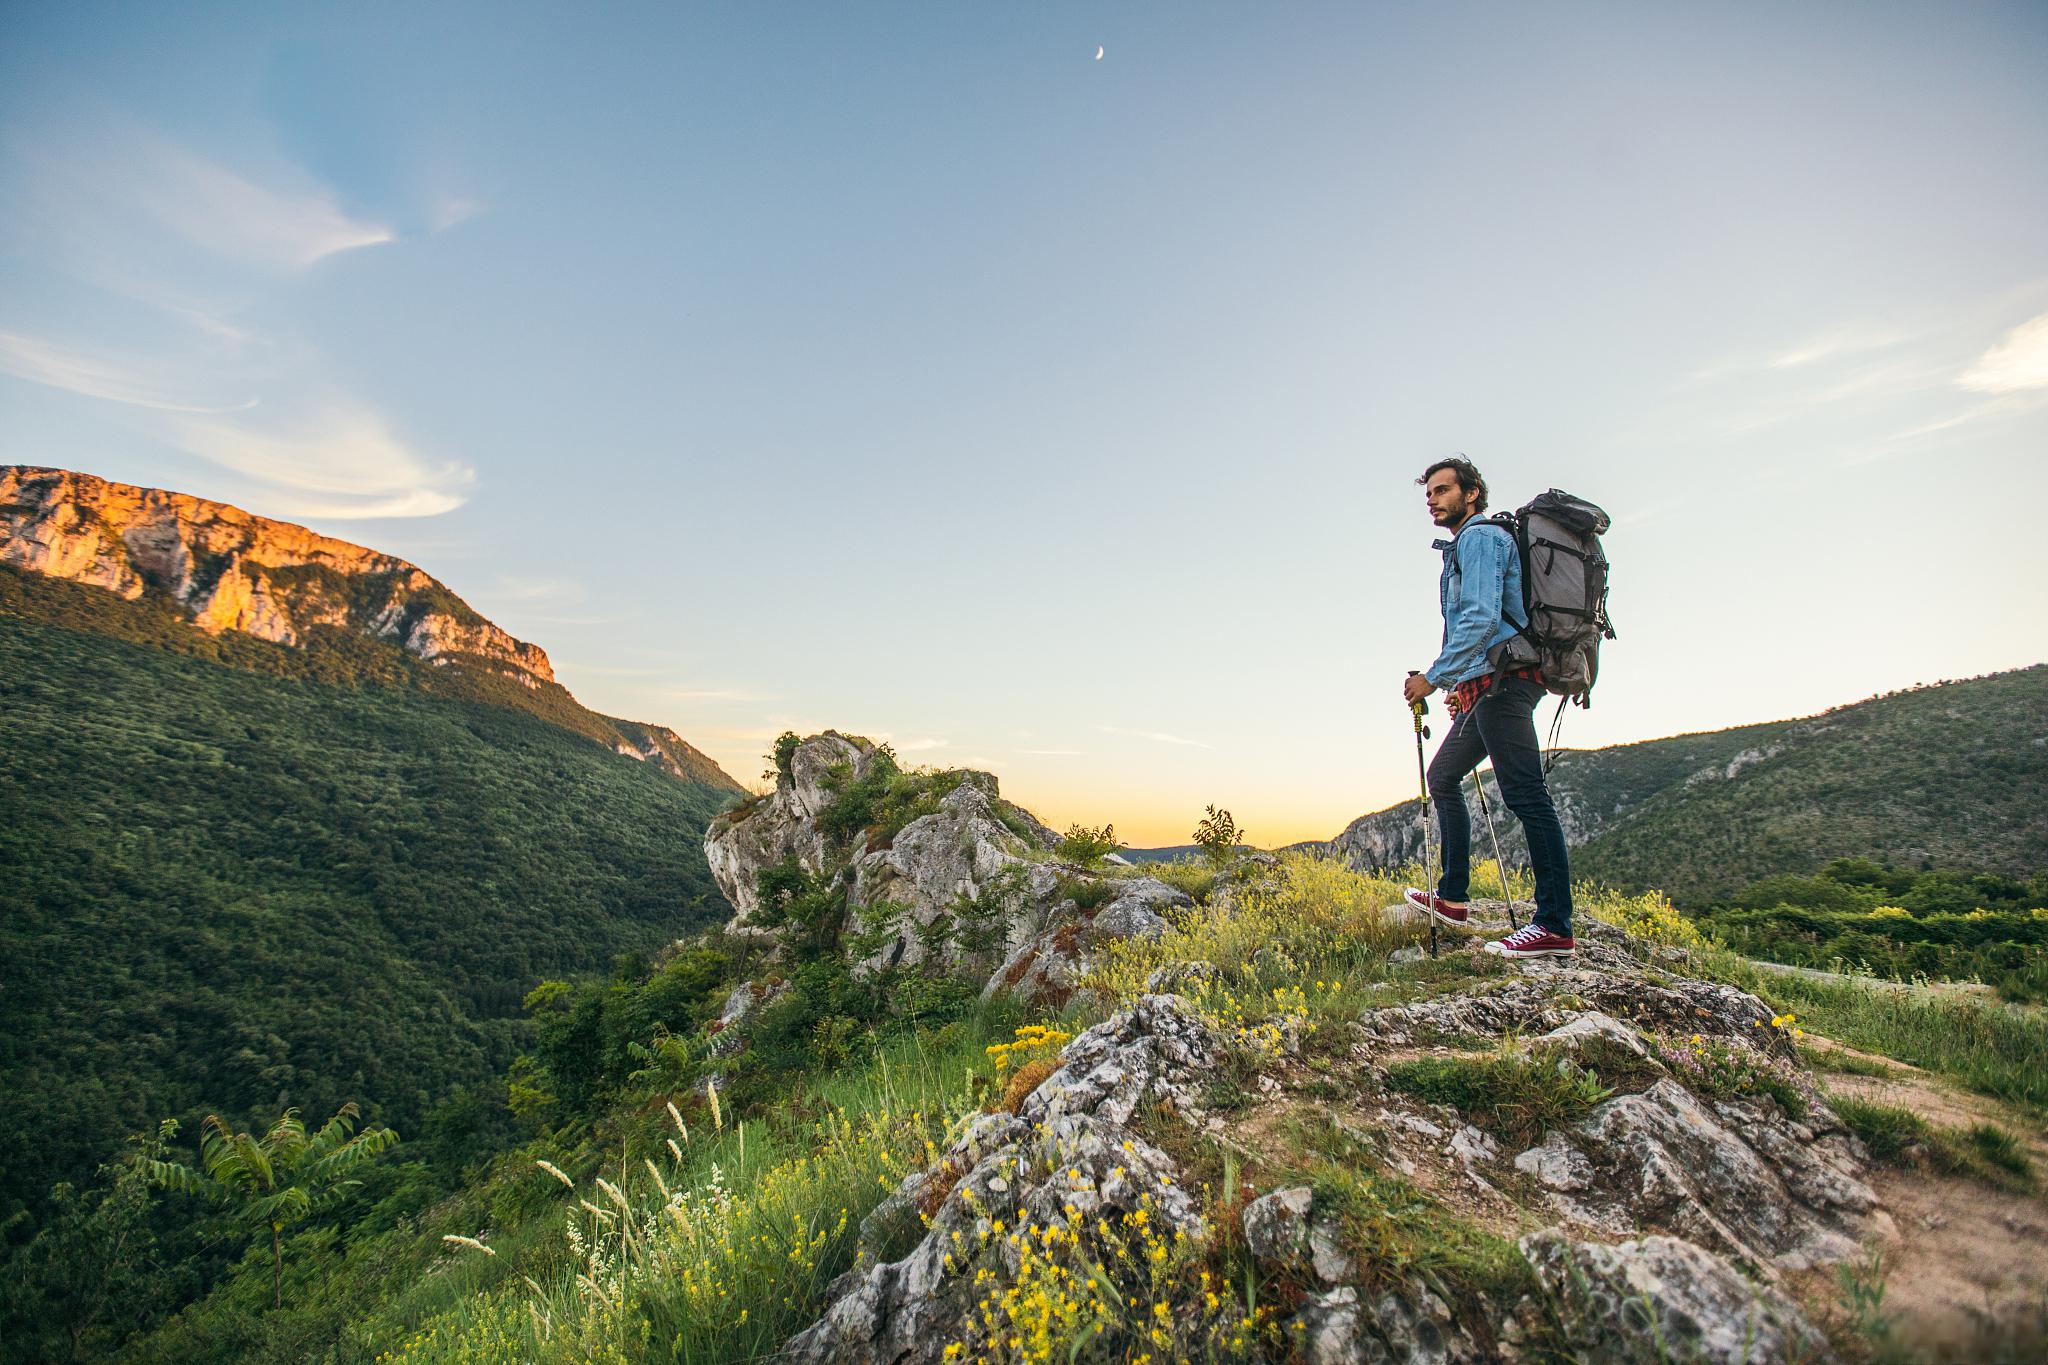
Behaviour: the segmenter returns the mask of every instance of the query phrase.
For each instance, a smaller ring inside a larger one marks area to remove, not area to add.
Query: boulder
[[[1341,1250],[1341,1230],[1328,1218],[1311,1216],[1313,1193],[1306,1185],[1280,1190],[1251,1202],[1241,1217],[1247,1247],[1259,1261],[1303,1280],[1311,1279],[1326,1285],[1340,1285],[1356,1274],[1355,1262]]]
[[[1193,907],[1189,896],[1151,877],[1141,877],[1118,882],[1114,898],[1096,909],[1083,909],[1070,899],[1035,902],[1020,922],[1040,926],[1016,944],[988,979],[982,991],[984,999],[1003,991],[1024,1000],[1058,1006],[1071,997],[1098,946],[1115,939],[1155,939],[1167,928],[1166,912]]]
[[[1655,1235],[1611,1245],[1574,1240],[1554,1227],[1525,1237],[1518,1244],[1555,1305],[1578,1359],[1589,1365],[1635,1365],[1639,1362],[1696,1361],[1704,1365],[1735,1365],[1830,1358],[1825,1342],[1790,1299],[1775,1289],[1753,1285],[1723,1258],[1687,1240]]]
[[[1576,1125],[1548,1133],[1543,1144],[1516,1156],[1515,1167],[1543,1182],[1557,1211],[1582,1226],[1621,1236],[1650,1226],[1678,1234],[1699,1245],[1755,1265],[1797,1270],[1853,1257],[1864,1235],[1890,1230],[1873,1191],[1860,1177],[1854,1150],[1829,1113],[1818,1112],[1813,1125],[1791,1119],[1769,1100],[1705,1102],[1672,1079],[1659,1080],[1643,1093],[1617,1096],[1598,1105]]]
[[[1194,1201],[1180,1188],[1177,1164],[1126,1126],[1141,1104],[1155,1102],[1192,1110],[1197,1085],[1219,1063],[1216,1045],[1200,1022],[1173,996],[1148,996],[1069,1043],[1059,1068],[1029,1096],[1017,1114],[977,1114],[943,1155],[901,1184],[863,1226],[863,1242],[882,1245],[913,1208],[929,1212],[929,1223],[914,1247],[897,1259],[862,1264],[833,1282],[822,1317],[787,1343],[778,1359],[815,1365],[907,1365],[941,1361],[946,1344],[961,1335],[983,1271],[1002,1282],[1019,1273],[1016,1236],[1027,1228],[1060,1227],[1092,1243],[1106,1218],[1143,1212],[1162,1236],[1201,1239],[1208,1232]]]

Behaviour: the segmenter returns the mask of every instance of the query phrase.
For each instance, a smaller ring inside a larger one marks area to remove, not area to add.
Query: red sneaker
[[[1435,894],[1411,887],[1406,890],[1405,897],[1409,905],[1433,916],[1442,923],[1456,927],[1466,927],[1468,920],[1468,908],[1463,905],[1453,905]]]
[[[1547,956],[1571,957],[1575,952],[1575,940],[1570,937],[1556,935],[1531,923],[1499,940],[1486,942],[1483,951],[1512,958],[1527,958]]]

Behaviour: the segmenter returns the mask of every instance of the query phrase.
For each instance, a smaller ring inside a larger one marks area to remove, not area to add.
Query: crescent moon
[[[1099,45],[1094,59],[1099,61],[1103,59],[1105,49]]]

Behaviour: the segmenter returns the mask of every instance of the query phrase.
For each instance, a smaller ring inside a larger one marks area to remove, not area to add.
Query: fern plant
[[[309,1135],[294,1109],[287,1109],[262,1137],[234,1131],[216,1114],[203,1119],[200,1170],[177,1163],[151,1159],[148,1170],[153,1181],[167,1188],[197,1194],[227,1208],[230,1220],[248,1226],[253,1234],[269,1230],[273,1255],[273,1307],[281,1307],[282,1231],[334,1205],[359,1183],[348,1174],[399,1140],[389,1127],[353,1133],[359,1107],[348,1101],[316,1133]]]

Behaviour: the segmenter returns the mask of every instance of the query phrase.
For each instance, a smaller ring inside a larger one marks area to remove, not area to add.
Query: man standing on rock
[[[1462,794],[1463,780],[1484,759],[1491,760],[1503,801],[1522,823],[1534,876],[1537,908],[1530,924],[1484,947],[1486,951],[1516,958],[1573,955],[1572,898],[1565,838],[1544,779],[1533,711],[1545,692],[1541,672],[1532,666],[1496,676],[1489,652],[1516,636],[1522,605],[1522,570],[1515,542],[1506,529],[1484,519],[1488,488],[1476,467],[1461,457],[1433,463],[1420,479],[1434,524],[1452,532],[1452,539],[1433,542],[1444,558],[1439,588],[1444,630],[1441,653],[1428,669],[1407,678],[1403,697],[1411,706],[1439,688],[1446,689],[1454,722],[1427,771],[1427,788],[1437,810],[1443,873],[1434,890],[1407,889],[1407,901],[1444,924],[1463,928],[1468,922],[1470,821]]]

